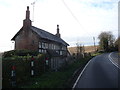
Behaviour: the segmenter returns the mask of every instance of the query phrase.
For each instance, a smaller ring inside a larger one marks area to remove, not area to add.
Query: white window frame
[[[42,48],[41,42],[39,42],[39,48]]]
[[[60,55],[63,55],[62,51],[60,51]]]
[[[42,51],[43,50],[39,49],[39,52],[42,53]]]

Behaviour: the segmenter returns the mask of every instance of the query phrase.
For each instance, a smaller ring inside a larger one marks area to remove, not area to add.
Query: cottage
[[[30,19],[30,13],[29,8],[27,5],[26,16],[25,20],[23,20],[23,26],[11,40],[14,40],[15,42],[15,49],[18,50],[32,50],[39,51],[41,53],[48,53],[51,57],[51,59],[49,61],[50,66],[52,69],[56,69],[60,67],[65,61],[66,59],[67,61],[68,52],[69,54],[67,47],[70,44],[67,44],[62,38],[61,40],[61,36],[59,32],[59,25],[57,25],[57,31],[56,35],[50,33],[42,29],[38,28],[34,26],[32,26],[32,21]]]

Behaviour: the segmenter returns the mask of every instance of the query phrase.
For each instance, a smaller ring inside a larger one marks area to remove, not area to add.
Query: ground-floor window
[[[39,49],[39,53],[47,53],[47,50],[45,49]]]

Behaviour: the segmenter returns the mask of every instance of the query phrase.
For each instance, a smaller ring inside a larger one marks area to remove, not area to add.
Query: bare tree
[[[84,56],[85,50],[84,45],[82,46],[83,45],[77,42],[76,45],[77,56],[78,58],[82,55],[83,58]]]

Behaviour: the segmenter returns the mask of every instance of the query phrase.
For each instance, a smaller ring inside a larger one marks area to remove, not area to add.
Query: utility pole
[[[95,40],[95,37],[93,37],[94,44],[94,48],[96,52]]]

